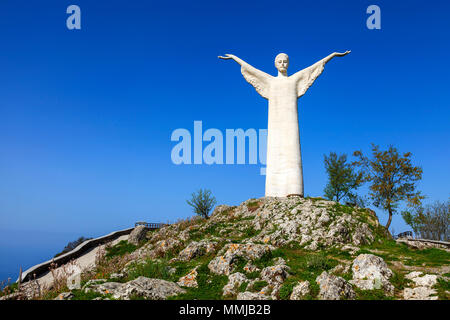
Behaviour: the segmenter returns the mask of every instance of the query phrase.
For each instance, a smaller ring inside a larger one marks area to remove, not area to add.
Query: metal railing
[[[135,228],[136,227],[140,225],[144,225],[147,228],[152,230],[161,228],[167,224],[161,223],[154,223],[140,222],[136,222],[135,224]]]

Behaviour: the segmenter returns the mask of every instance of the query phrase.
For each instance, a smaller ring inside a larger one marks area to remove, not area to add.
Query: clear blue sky
[[[192,215],[185,201],[195,189],[202,187],[211,189],[220,204],[238,204],[246,199],[264,196],[264,176],[259,175],[260,165],[177,166],[171,163],[170,152],[175,143],[169,140],[175,128],[193,129],[193,120],[202,120],[204,128],[267,128],[267,104],[243,78],[237,64],[216,59],[219,54],[232,53],[268,73],[277,74],[272,61],[277,53],[286,52],[290,57],[290,74],[336,51],[353,50],[349,56],[331,61],[313,86],[298,102],[306,195],[321,196],[326,182],[323,155],[332,151],[349,154],[358,149],[368,152],[372,141],[384,148],[393,143],[401,152],[412,151],[414,164],[422,166],[424,173],[419,188],[429,197],[426,201],[445,200],[449,197],[450,119],[449,60],[450,4],[446,1],[244,1],[97,1],[24,1],[2,0],[0,7],[0,278],[47,259],[71,240],[79,236],[97,236],[131,226],[138,220],[165,222]],[[79,5],[82,13],[82,30],[66,29],[66,8],[71,4]],[[366,8],[373,3],[381,7],[382,30],[368,30]],[[394,216],[393,225],[396,232],[408,230],[400,216]],[[383,212],[377,211],[382,224],[388,219]]]

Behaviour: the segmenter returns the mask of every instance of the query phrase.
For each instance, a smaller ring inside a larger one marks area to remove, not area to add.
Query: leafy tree
[[[422,178],[422,169],[419,167],[414,167],[411,162],[411,153],[409,152],[400,155],[397,149],[391,145],[387,151],[381,151],[378,146],[372,144],[372,158],[365,157],[361,151],[355,151],[353,155],[359,159],[351,164],[360,167],[363,174],[363,180],[371,182],[369,196],[376,207],[388,211],[389,217],[385,227],[387,232],[391,223],[393,214],[397,212],[400,201],[406,201],[409,206],[415,206],[420,205],[423,197],[420,192],[416,190],[416,182]]]
[[[416,206],[411,210],[402,212],[402,216],[406,223],[411,226],[415,234],[425,239],[448,241],[450,235],[449,231],[450,221],[450,199],[446,203],[437,201],[424,207],[420,206]]]
[[[192,193],[192,197],[190,201],[188,200],[187,199],[187,203],[192,207],[194,212],[198,215],[203,217],[207,219],[209,215],[209,213],[212,209],[216,203],[216,198],[211,195],[211,191],[206,189],[205,190],[199,189],[196,193]]]
[[[324,155],[324,162],[326,171],[328,175],[328,182],[324,190],[325,196],[328,200],[333,200],[338,202],[342,199],[346,199],[350,202],[355,203],[358,197],[352,191],[357,189],[361,185],[363,176],[362,173],[356,174],[353,165],[347,162],[347,155],[343,154],[338,156],[336,153],[332,152],[328,156]]]

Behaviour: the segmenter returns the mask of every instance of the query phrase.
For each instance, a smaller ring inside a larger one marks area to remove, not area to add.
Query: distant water
[[[11,277],[11,282],[15,282],[19,275],[19,268],[22,267],[23,271],[35,265],[50,259],[57,253],[63,250],[67,243],[75,240],[81,236],[98,237],[104,234],[97,234],[93,235],[85,234],[79,234],[71,232],[51,232],[23,230],[0,230],[0,283]]]

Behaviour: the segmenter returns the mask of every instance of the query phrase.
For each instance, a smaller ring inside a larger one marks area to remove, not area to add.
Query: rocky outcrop
[[[52,300],[70,300],[74,297],[73,293],[69,292],[64,292],[60,294],[55,298]]]
[[[195,268],[188,273],[188,274],[180,278],[177,284],[183,287],[198,287],[197,278],[198,275],[197,268]]]
[[[170,296],[176,295],[181,293],[185,293],[185,290],[181,288],[175,283],[159,279],[148,278],[141,276],[134,280],[125,283],[107,282],[100,284],[94,284],[84,289],[87,291],[93,291],[104,295],[111,294],[113,298],[117,299],[128,300],[134,297],[140,297],[152,300],[163,300]]]
[[[316,282],[318,283],[320,287],[319,298],[322,300],[332,300],[351,299],[355,298],[355,293],[350,284],[341,277],[338,277],[334,275],[328,274],[325,270],[321,275],[316,278]]]
[[[227,285],[224,286],[223,291],[223,295],[225,296],[229,295],[231,296],[236,295],[239,288],[242,284],[248,281],[244,274],[240,273],[241,272],[237,272],[235,273],[234,273],[229,276]]]
[[[228,275],[232,272],[233,268],[233,264],[237,257],[241,257],[247,260],[255,260],[261,258],[265,254],[269,252],[275,248],[268,245],[264,245],[249,243],[244,244],[228,244],[220,251],[218,256],[212,260],[208,265],[209,270],[215,274],[224,275]]]
[[[438,276],[434,275],[427,274],[423,275],[423,273],[419,271],[415,271],[405,275],[405,279],[406,278],[412,281],[414,288],[405,288],[403,291],[403,298],[406,300],[438,300],[437,291],[433,287],[437,284],[437,280]]]
[[[137,225],[130,234],[128,240],[128,242],[134,245],[138,245],[143,241],[146,239],[147,229],[144,225]]]
[[[421,250],[431,248],[435,248],[447,250],[447,251],[450,250],[450,244],[449,242],[439,241],[420,239],[401,238],[396,240],[397,243],[402,244],[406,244],[408,247]]]
[[[232,209],[219,210],[214,214],[209,223],[231,217],[244,219],[248,227],[252,227],[258,234],[249,239],[248,242],[261,242],[278,246],[293,242],[298,243],[307,249],[314,250],[321,246],[328,247],[349,244],[356,246],[373,243],[374,233],[379,224],[377,218],[364,209],[354,209],[355,212],[347,212],[338,204],[333,201],[305,199],[296,197],[286,198],[275,198],[268,197],[249,200]],[[243,225],[242,230],[246,229]]]
[[[282,284],[287,277],[289,268],[285,265],[281,264],[277,264],[279,265],[271,266],[267,267],[262,270],[260,274],[261,275],[261,279],[265,281],[270,285],[275,286]]]
[[[179,260],[184,261],[189,261],[197,257],[213,252],[217,243],[211,241],[205,240],[197,242],[198,241],[193,241],[187,246],[179,253]]]
[[[250,292],[246,291],[246,292],[239,293],[237,297],[237,300],[269,300],[269,297],[266,295],[262,293],[258,292],[259,293]]]
[[[393,272],[388,267],[384,260],[380,257],[370,254],[360,254],[353,262],[352,266],[353,278],[350,282],[359,288],[363,290],[383,289],[388,295],[393,295],[394,291],[394,286],[388,280],[393,276]]]
[[[303,282],[299,282],[295,287],[294,285],[292,292],[290,296],[290,300],[301,300],[310,293],[310,285],[308,281],[301,281]]]

